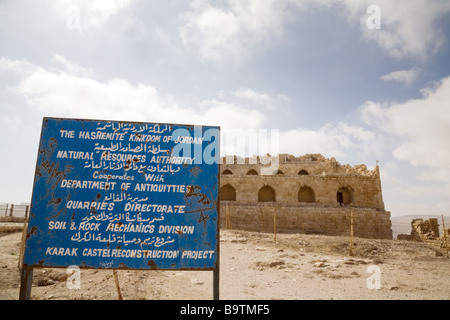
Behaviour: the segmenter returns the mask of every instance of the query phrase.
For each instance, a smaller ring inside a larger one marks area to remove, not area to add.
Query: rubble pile
[[[397,240],[407,240],[414,241],[425,242],[429,240],[438,240],[440,236],[439,233],[439,228],[438,219],[434,218],[429,219],[424,221],[423,219],[413,219],[411,222],[411,235],[406,234],[402,234],[398,235]]]

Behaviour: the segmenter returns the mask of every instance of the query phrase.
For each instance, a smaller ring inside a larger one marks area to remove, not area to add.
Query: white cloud
[[[338,123],[329,123],[316,130],[301,128],[280,132],[280,151],[283,153],[293,153],[299,155],[310,153],[320,153],[329,157],[335,157],[344,161],[353,162],[360,161],[365,164],[369,158],[375,160],[383,154],[382,149],[384,144],[384,140],[382,136],[376,133],[358,126],[354,126],[343,122]]]
[[[383,171],[382,179],[384,186],[388,193],[386,204],[395,214],[435,214],[442,210],[443,198],[450,193],[450,169],[448,164],[450,157],[449,139],[450,135],[450,76],[421,90],[423,96],[418,99],[413,99],[400,103],[378,103],[371,101],[366,102],[360,109],[361,118],[368,128],[384,138],[386,143],[385,152],[392,154],[394,160],[388,160],[392,164]]]
[[[33,73],[32,72],[37,68],[26,60],[11,60],[3,57],[1,58],[0,59],[0,70],[5,70],[12,71],[21,75]]]
[[[186,24],[180,28],[180,35],[185,45],[197,48],[200,54],[200,59],[208,61],[220,61],[226,56],[239,59],[246,55],[248,51],[265,40],[269,39],[280,34],[286,13],[280,3],[274,0],[267,0],[263,1],[255,0],[242,1],[234,0],[228,0],[226,4],[214,7],[206,1],[194,1],[191,5],[191,10],[182,15],[186,22]]]
[[[260,111],[244,108],[229,102],[213,100],[205,100],[200,103],[201,109],[197,118],[202,121],[208,121],[220,125],[225,129],[255,128],[262,127],[265,117]]]
[[[55,65],[49,70],[31,64],[25,61],[16,61],[0,58],[0,69],[10,69],[21,76],[19,84],[12,89],[15,93],[25,97],[29,106],[47,116],[139,121],[166,122],[191,124],[220,125],[223,130],[234,129],[265,128],[269,116],[256,109],[243,107],[239,104],[222,99],[218,100],[213,99],[200,101],[197,107],[181,106],[172,96],[162,94],[153,86],[140,83],[134,85],[126,79],[114,78],[102,83],[91,76],[95,71],[80,66],[60,55],[55,55],[54,59]],[[319,153],[345,159],[359,158],[363,162],[369,157],[374,157],[382,148],[383,140],[375,133],[360,127],[340,122],[329,123],[316,130],[301,128],[280,132],[280,151],[296,154]],[[233,97],[259,104],[271,104],[287,100],[286,96],[280,95],[273,97],[265,93],[261,93],[249,88],[241,88],[232,92]]]
[[[54,7],[57,13],[66,18],[66,24],[69,29],[87,29],[98,28],[102,26],[114,16],[126,10],[132,4],[133,0],[81,0],[77,1],[65,0],[56,0],[54,3]]]
[[[94,71],[77,65],[60,55],[56,55],[54,61],[63,68],[54,67],[51,71],[24,61],[16,61],[5,59],[0,59],[0,69],[6,69],[14,71],[21,76],[20,84],[10,90],[15,93],[25,97],[28,104],[36,110],[47,116],[64,117],[91,118],[117,120],[162,122],[173,123],[214,125],[220,125],[225,128],[261,126],[264,117],[260,112],[229,103],[214,100],[201,102],[199,108],[189,107],[179,105],[172,96],[161,94],[155,87],[140,83],[133,85],[127,79],[113,78],[105,82],[101,82],[89,77]]]
[[[386,106],[370,102],[361,107],[362,118],[369,124],[376,127],[384,132],[397,141],[397,147],[393,150],[393,154],[397,159],[407,161],[415,166],[423,166],[439,170],[446,173],[446,177],[450,179],[448,167],[448,162],[450,158],[450,148],[448,147],[450,134],[450,77],[447,77],[432,87],[422,90],[424,96],[420,99],[409,100],[403,103],[396,103]]]
[[[258,92],[250,88],[240,88],[230,93],[232,97],[237,98],[239,102],[241,102],[248,106],[252,106],[258,108],[264,107],[266,112],[272,112],[276,109],[279,113],[282,110],[286,111],[287,107],[291,104],[291,99],[287,95],[281,94],[277,94],[272,96],[266,93]],[[223,92],[219,93],[223,96]]]
[[[54,61],[61,65],[66,71],[68,73],[72,75],[88,77],[93,77],[94,75],[94,71],[90,68],[85,68],[74,63],[70,61],[61,55],[57,54],[55,54],[53,58],[53,62]]]
[[[192,3],[191,10],[182,15],[186,23],[180,27],[180,35],[185,45],[197,49],[202,60],[209,61],[221,61],[226,57],[238,60],[255,50],[264,41],[277,39],[282,37],[285,25],[294,19],[296,10],[304,11],[313,9],[336,10],[347,16],[350,25],[358,27],[363,37],[369,41],[373,41],[390,55],[397,58],[411,57],[424,58],[437,52],[444,42],[445,36],[443,30],[437,25],[437,21],[450,13],[450,2],[435,0],[426,1],[420,0],[404,0],[400,1],[382,0],[377,1],[376,5],[380,8],[381,29],[368,29],[367,22],[371,15],[367,13],[367,9],[374,1],[336,0],[293,0],[283,1],[267,0],[263,1],[255,0],[240,1],[236,0],[228,0],[218,5],[212,5],[208,0],[197,0]]]
[[[412,57],[424,58],[434,53],[442,46],[444,39],[443,31],[437,26],[437,21],[442,18],[450,12],[450,2],[446,1],[432,0],[428,1],[418,0],[407,0],[399,1],[381,0],[376,2],[380,9],[381,23],[381,30],[367,28],[366,22],[370,15],[365,13],[368,6],[375,3],[371,1],[362,1],[346,0],[345,4],[350,13],[350,17],[354,19],[359,16],[364,37],[370,40],[376,41],[379,46],[384,49],[392,56],[397,58]]]
[[[405,70],[395,71],[385,75],[384,75],[379,78],[385,81],[394,81],[407,84],[411,84],[417,77],[419,73],[419,69],[417,68],[411,68],[413,69]]]
[[[268,94],[264,93],[259,93],[249,88],[245,89],[244,88],[240,88],[232,93],[236,97],[248,100],[262,105],[268,105],[270,104],[272,100],[270,96]]]

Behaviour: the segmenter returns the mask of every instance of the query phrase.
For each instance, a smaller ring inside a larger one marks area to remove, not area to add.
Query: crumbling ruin
[[[429,219],[424,221],[423,219],[413,219],[411,222],[411,234],[399,234],[397,237],[398,240],[405,240],[414,241],[425,242],[429,240],[436,240],[440,238],[439,232],[439,228],[438,219],[434,218]]]
[[[266,232],[273,232],[275,222],[277,231],[333,235],[349,235],[350,231],[351,218],[353,214],[353,228],[355,237],[392,239],[390,212],[385,210],[382,195],[379,167],[370,170],[363,164],[354,166],[342,165],[333,158],[329,159],[319,154],[308,154],[298,157],[287,154],[279,154],[278,170],[269,175],[261,175],[261,168],[267,168],[258,157],[251,158],[225,157],[221,159],[220,200],[221,227],[225,227],[228,220],[232,228]]]

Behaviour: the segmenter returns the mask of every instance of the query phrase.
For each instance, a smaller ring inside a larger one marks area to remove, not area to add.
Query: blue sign
[[[191,126],[172,124],[120,122],[107,121],[44,118],[37,161],[24,260],[24,267],[65,267],[72,265],[88,268],[173,269],[214,270],[218,259],[218,242],[219,137],[220,131],[219,127]]]

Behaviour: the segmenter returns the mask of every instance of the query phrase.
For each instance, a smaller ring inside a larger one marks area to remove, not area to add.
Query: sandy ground
[[[312,299],[357,300],[385,299],[389,300],[406,299],[435,299],[450,300],[450,259],[441,255],[432,246],[422,243],[392,240],[355,239],[354,256],[349,256],[349,238],[299,234],[278,234],[276,245],[273,234],[222,229],[220,247],[220,299],[265,300],[274,299],[297,300]],[[213,299],[213,273],[209,271],[152,271],[118,270],[118,276],[122,295],[125,300]],[[34,269],[32,299],[39,300],[80,299],[118,299],[112,270],[81,270],[80,289],[68,289],[68,275],[66,269]],[[18,267],[21,233],[0,233],[0,300],[19,299],[20,278]],[[375,289],[377,274],[375,270],[379,270],[379,289]]]

